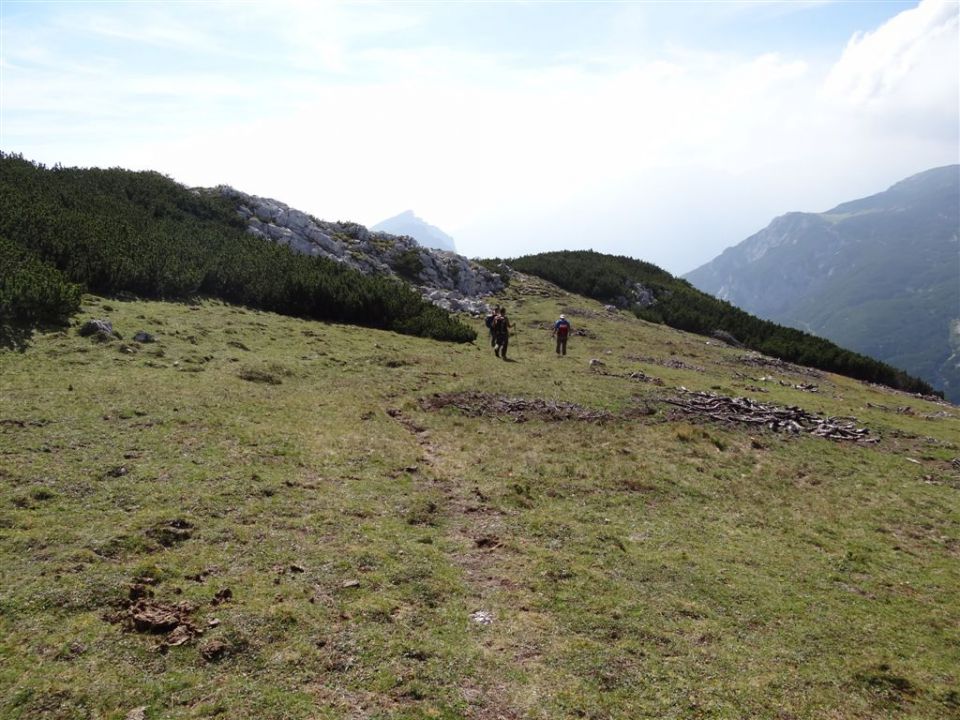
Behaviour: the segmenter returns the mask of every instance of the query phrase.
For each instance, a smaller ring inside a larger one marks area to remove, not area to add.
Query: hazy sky
[[[823,211],[840,202],[883,190],[898,179],[932,167],[960,162],[959,0],[908,2],[489,2],[483,3],[157,2],[0,2],[0,6],[0,148],[48,164],[156,169],[187,185],[230,184],[245,192],[272,197],[327,220],[353,220],[369,225],[408,209],[453,235],[461,252],[470,256],[512,256],[551,249],[588,248],[651,260],[677,275],[694,269],[789,210]]]

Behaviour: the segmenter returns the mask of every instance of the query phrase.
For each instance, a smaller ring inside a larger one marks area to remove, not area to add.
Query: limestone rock
[[[456,253],[421,247],[412,237],[372,231],[356,223],[322,221],[275,200],[247,195],[228,186],[221,186],[212,191],[235,201],[238,214],[247,222],[248,233],[289,247],[297,253],[328,258],[365,274],[382,275],[412,281],[425,299],[451,312],[463,312],[477,315],[486,313],[490,307],[484,299],[504,288],[500,276]]]
[[[79,335],[83,337],[94,336],[102,338],[111,338],[115,336],[111,322],[104,319],[92,319],[85,322],[78,331]]]

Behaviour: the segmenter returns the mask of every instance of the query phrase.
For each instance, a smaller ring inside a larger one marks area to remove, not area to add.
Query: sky
[[[590,249],[648,260],[677,275],[693,270],[791,210],[817,212],[885,189],[898,180],[930,168],[960,162],[960,0],[885,1],[571,2],[82,2],[0,1],[0,149],[46,164],[157,170],[190,187],[228,184],[244,192],[275,199],[326,220],[352,220],[369,226],[408,209],[453,236],[460,252],[471,257],[509,257],[557,249]]]

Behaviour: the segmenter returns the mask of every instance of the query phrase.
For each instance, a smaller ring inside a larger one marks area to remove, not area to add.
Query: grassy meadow
[[[661,718],[955,718],[960,716],[960,461],[960,408],[801,368],[744,361],[746,351],[633,318],[527,277],[502,295],[516,326],[508,363],[495,358],[483,331],[475,344],[444,343],[368,329],[301,320],[214,302],[171,304],[85,296],[78,321],[107,317],[123,338],[101,343],[68,330],[36,334],[25,351],[0,350],[0,718],[174,718],[448,719]],[[667,402],[680,387],[855,419],[878,443],[843,443],[685,415]],[[441,392],[580,404],[605,420],[552,420],[541,415],[434,409],[422,402]],[[565,310],[575,330],[564,358],[555,356],[548,327]],[[176,619],[146,627],[134,615],[146,608]],[[155,343],[133,342],[138,329],[155,335]]]

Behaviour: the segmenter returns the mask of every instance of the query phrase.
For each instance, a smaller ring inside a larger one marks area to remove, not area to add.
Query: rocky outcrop
[[[456,253],[424,248],[411,237],[371,231],[359,224],[323,221],[275,200],[248,195],[228,186],[219,186],[214,192],[235,201],[238,213],[246,220],[249,233],[289,247],[299,253],[331,259],[364,273],[390,276],[409,282],[418,288],[424,298],[448,311],[484,314],[488,309],[486,297],[503,289],[503,282],[498,275]]]

